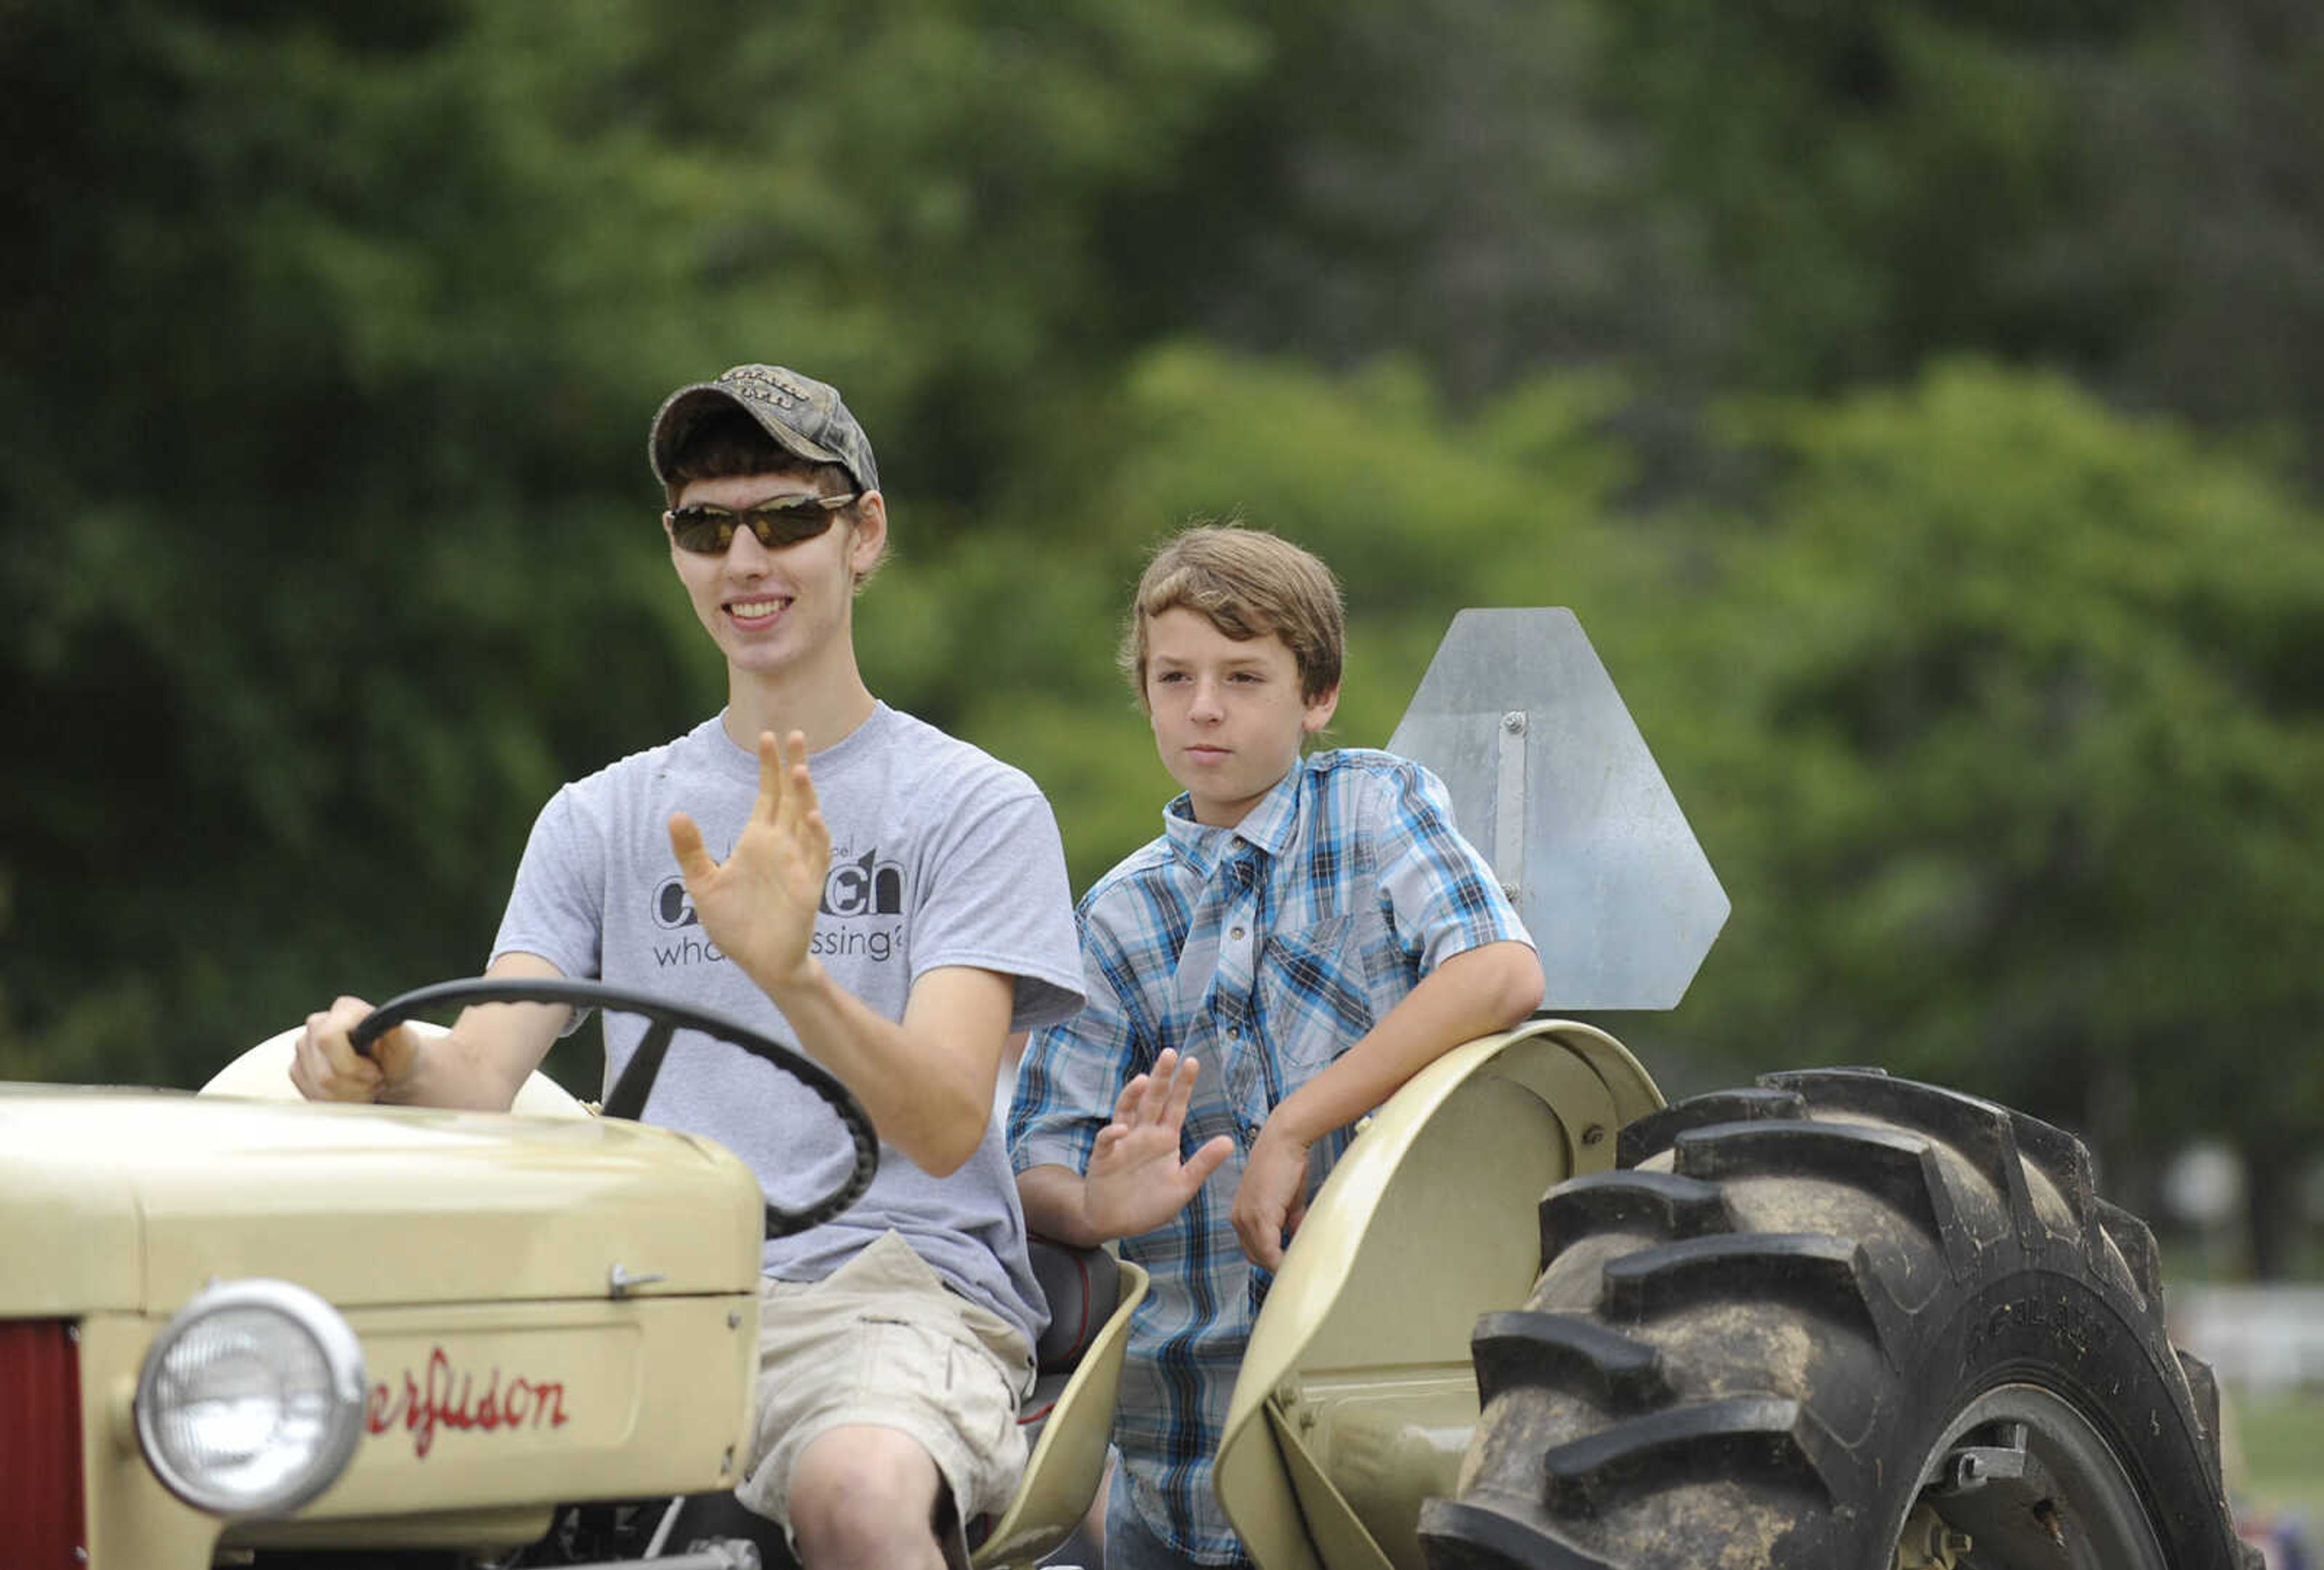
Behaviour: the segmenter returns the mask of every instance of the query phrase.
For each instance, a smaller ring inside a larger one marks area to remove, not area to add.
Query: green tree
[[[1754,411],[1738,431],[1778,462],[1759,505],[1722,517],[1721,570],[1678,660],[1704,684],[1675,749],[1714,789],[1688,803],[1738,906],[1689,1011],[1689,1033],[1748,1061],[1871,1062],[1956,1085],[2088,1131],[2134,1195],[2152,1154],[2197,1132],[2232,1136],[2253,1162],[2259,1266],[2284,1261],[2291,1182],[2324,1132],[2324,1070],[2311,1047],[2324,1020],[2324,821],[2315,809],[2324,765],[2324,521],[2276,479],[2163,421],[2123,420],[2063,383],[1955,365],[1904,390]]]
[[[2070,370],[2126,403],[2172,410],[2218,428],[2281,424],[2301,433],[2312,455],[2324,415],[2324,191],[2316,180],[2324,135],[2311,107],[2324,64],[2324,12],[2266,0],[2234,0],[2197,8],[2148,1],[1732,6],[1700,0],[1593,5],[1609,92],[1648,128],[1652,189],[1701,225],[1709,270],[1692,281],[1748,328],[1720,346],[1719,383],[1796,391],[1907,378],[1930,356],[1969,353]]]
[[[1081,243],[1100,195],[1134,183],[1250,51],[1243,30],[1199,1],[1130,12],[1107,5],[816,5],[468,3],[347,9],[187,0],[21,1],[0,11],[0,108],[25,156],[0,215],[26,243],[0,255],[0,725],[19,742],[0,792],[0,885],[11,890],[0,993],[34,1071],[184,1081],[343,986],[377,992],[478,964],[530,814],[558,780],[666,735],[717,697],[716,676],[666,577],[641,449],[652,402],[673,384],[759,355],[798,361],[845,384],[881,443],[906,550],[977,519],[989,476],[1103,367],[1105,336],[1084,327],[1100,286]]]
[[[1928,356],[1974,354],[2023,365],[2064,368],[2128,406],[2172,410],[2218,429],[2277,427],[2308,455],[2324,446],[2324,143],[2312,106],[2324,77],[2324,10],[2272,0],[2228,0],[2199,8],[2141,0],[1735,5],[1711,0],[1279,0],[1252,14],[1266,42],[1259,68],[1221,100],[1158,199],[1118,204],[1104,231],[1125,304],[1151,334],[1193,330],[1236,346],[1345,369],[1390,353],[1413,358],[1457,402],[1480,400],[1549,365],[1615,365],[1637,373],[1628,420],[1664,486],[1700,487],[1721,477],[1690,439],[1704,394],[1741,388],[1806,393],[1909,378]]]
[[[1195,331],[1222,343],[1348,371],[1390,354],[1419,365],[1451,399],[1466,405],[1555,365],[1637,361],[1680,378],[1732,337],[1727,305],[1705,282],[1704,226],[1655,182],[1652,126],[1618,97],[1605,63],[1601,7],[1564,0],[1280,0],[1258,12],[1267,46],[1259,67],[1209,115],[1160,199],[1116,204],[1104,232],[1128,310],[1154,335]]]

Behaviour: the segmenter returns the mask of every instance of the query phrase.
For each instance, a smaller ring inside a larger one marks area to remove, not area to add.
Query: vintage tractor
[[[1375,1113],[1314,1200],[1256,1325],[1216,1462],[1219,1497],[1264,1570],[1628,1570],[1688,1565],[1849,1570],[2227,1570],[2255,1562],[2233,1534],[2219,1475],[2217,1398],[2207,1371],[2168,1344],[2153,1240],[2139,1221],[2095,1196],[2088,1150],[2058,1129],[1977,1098],[1863,1069],[1810,1069],[1669,1105],[1629,1052],[1596,1026],[1546,1016],[1440,1058]],[[631,1565],[719,1570],[780,1561],[783,1545],[730,1506],[748,1422],[761,1229],[815,1224],[861,1191],[877,1144],[844,1088],[780,1044],[667,1002],[567,983],[554,995],[643,1013],[766,1057],[824,1092],[859,1159],[821,1203],[770,1212],[746,1168],[710,1142],[627,1121],[643,1089],[616,1085],[597,1116],[539,1076],[508,1115],[283,1104],[286,1036],[247,1052],[201,1094],[22,1086],[0,1094],[0,1227],[19,1266],[0,1279],[0,1564],[60,1570]],[[1554,1004],[1575,1013],[1673,1006],[1726,918],[1727,902],[1580,627],[1563,611],[1463,612],[1390,745],[1432,764],[1540,940]],[[1031,1466],[1016,1502],[960,1545],[976,1566],[1032,1565],[1065,1540],[1098,1488],[1124,1335],[1145,1281],[1102,1252],[1044,1251],[1052,1309]],[[456,983],[392,1002],[376,1021],[510,992]]]
[[[2219,1569],[2244,1564],[2219,1479],[2217,1394],[2206,1370],[2169,1345],[2153,1238],[2141,1222],[2095,1196],[2088,1150],[2057,1128],[1973,1097],[1864,1069],[1795,1072],[1667,1106],[1643,1067],[1610,1037],[1589,1025],[1542,1018],[1505,1037],[1466,1045],[1421,1073],[1374,1116],[1319,1193],[1275,1283],[1240,1375],[1215,1471],[1219,1497],[1266,1570],[1644,1570],[1650,1566],[1779,1566],[1814,1570]],[[1517,896],[1543,953],[1550,1003],[1579,1013],[1674,1005],[1727,914],[1727,902],[1603,669],[1568,613],[1462,612],[1391,743],[1446,778],[1459,820]]]

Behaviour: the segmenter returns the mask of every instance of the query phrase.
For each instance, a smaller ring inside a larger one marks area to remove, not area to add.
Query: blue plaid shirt
[[[1249,1152],[1272,1108],[1364,1035],[1444,958],[1495,940],[1531,941],[1486,862],[1454,829],[1443,785],[1420,765],[1379,751],[1342,750],[1308,756],[1231,829],[1197,825],[1183,794],[1164,810],[1164,834],[1116,866],[1078,906],[1088,1003],[1076,1017],[1034,1034],[1024,1056],[1008,1131],[1016,1169],[1050,1163],[1081,1173],[1123,1085],[1171,1048],[1203,1063],[1181,1144],[1189,1152],[1223,1132],[1238,1149],[1171,1224],[1120,1242],[1120,1251],[1153,1274],[1152,1293],[1133,1319],[1115,1434],[1139,1515],[1190,1558],[1223,1563],[1240,1550],[1211,1487],[1212,1463],[1250,1328],[1270,1277],[1244,1258],[1229,1212]],[[1312,1171],[1319,1178],[1353,1137],[1343,1129],[1316,1145]]]

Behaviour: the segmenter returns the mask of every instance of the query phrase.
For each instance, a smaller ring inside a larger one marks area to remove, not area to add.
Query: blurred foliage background
[[[1079,887],[1151,832],[1170,786],[1110,664],[1120,603],[1152,541],[1193,514],[1235,512],[1321,550],[1344,575],[1354,613],[1342,741],[1384,742],[1452,612],[1465,605],[1569,605],[1598,643],[1735,902],[1728,930],[1680,1010],[1612,1023],[1674,1094],[1784,1066],[1871,1061],[2024,1106],[2089,1136],[2117,1196],[2151,1210],[2172,1153],[2200,1139],[2239,1154],[2246,1203],[2222,1273],[2313,1270],[2324,1079],[2324,12],[2302,0],[1878,0],[1860,6],[1688,0],[0,0],[0,1075],[185,1085],[343,990],[374,996],[480,967],[530,817],[559,781],[678,732],[722,700],[721,669],[669,579],[642,443],[661,394],[743,358],[787,362],[842,385],[879,446],[900,554],[860,606],[874,688],[1030,770],[1055,798]]]

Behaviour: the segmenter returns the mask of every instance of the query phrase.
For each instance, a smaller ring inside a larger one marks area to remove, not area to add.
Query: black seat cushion
[[[1028,1251],[1034,1274],[1047,1298],[1050,1321],[1034,1347],[1038,1368],[1042,1375],[1071,1371],[1114,1312],[1120,1302],[1120,1279],[1118,1261],[1103,1248],[1074,1248],[1036,1236],[1028,1239]]]

